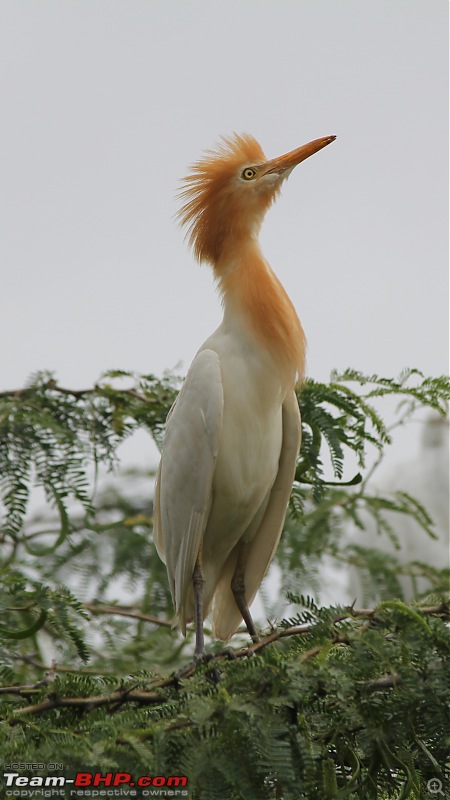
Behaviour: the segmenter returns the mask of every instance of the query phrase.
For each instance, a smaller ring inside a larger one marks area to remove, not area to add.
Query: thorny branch
[[[50,389],[61,394],[72,396],[77,399],[82,398],[86,396],[98,394],[108,394],[108,387],[96,384],[94,387],[87,389],[70,389],[61,386],[51,379],[45,384],[45,388]],[[25,397],[33,393],[34,390],[31,386],[16,390],[8,390],[0,391],[0,398],[6,397],[17,398]],[[151,398],[147,397],[133,389],[121,389],[114,392],[127,395],[146,403],[151,402]]]
[[[48,698],[42,702],[34,705],[23,707],[13,713],[21,715],[28,714],[39,714],[55,708],[66,707],[77,707],[89,711],[101,706],[116,706],[121,705],[125,702],[136,702],[140,704],[145,704],[160,703],[165,701],[165,697],[156,692],[151,692],[131,690],[117,690],[109,695],[101,695],[86,697],[77,697],[67,698],[61,697],[56,694],[49,694]]]
[[[155,616],[143,613],[136,609],[119,606],[90,603],[85,603],[83,607],[95,615],[116,615],[148,622],[164,627],[172,628],[172,622],[169,620],[162,619]]]
[[[28,694],[32,694],[45,686],[49,685],[54,682],[56,675],[57,665],[56,661],[52,660],[50,667],[42,679],[30,685],[20,685],[9,687],[0,687],[0,694],[17,694],[21,696]]]
[[[306,635],[316,624],[312,622],[276,630],[248,646],[234,650],[229,648],[211,656],[203,664],[191,663],[171,676],[153,684],[151,691],[140,689],[135,685],[115,691],[108,695],[97,695],[86,697],[62,697],[55,692],[49,693],[46,699],[36,704],[14,709],[15,718],[22,715],[40,714],[59,707],[76,707],[86,711],[102,706],[109,706],[113,710],[128,702],[144,705],[164,703],[167,698],[159,691],[171,687],[177,688],[182,680],[189,679],[201,665],[213,680],[217,681],[221,677],[216,666],[231,659],[248,658],[261,651],[269,645],[288,637]],[[23,698],[31,695],[41,688],[54,682],[57,670],[56,662],[52,662],[51,666],[43,679],[34,684],[5,687],[0,688],[0,693],[18,695]],[[364,685],[368,691],[381,691],[401,685],[402,679],[399,674],[382,675]],[[355,609],[351,607],[334,619],[335,625],[344,620],[360,618],[372,619],[383,609]],[[418,606],[417,611],[427,616],[437,616],[445,620],[450,620],[450,607],[448,603],[443,602],[437,605]],[[322,651],[319,645],[303,654],[302,660],[306,661]],[[347,637],[337,634],[333,641],[348,645]],[[117,613],[117,608],[111,606],[111,613]]]

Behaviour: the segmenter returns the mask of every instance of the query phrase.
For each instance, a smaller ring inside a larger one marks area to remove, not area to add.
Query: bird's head
[[[189,241],[198,259],[217,264],[223,256],[225,248],[232,249],[233,245],[242,243],[243,239],[257,235],[266,210],[277,196],[283,181],[298,164],[333,141],[336,136],[330,136],[315,140],[275,159],[267,160],[259,144],[252,136],[245,134],[222,139],[216,150],[206,151],[204,158],[193,165],[191,173],[184,180],[180,194],[183,204],[178,214],[181,223],[187,226]]]

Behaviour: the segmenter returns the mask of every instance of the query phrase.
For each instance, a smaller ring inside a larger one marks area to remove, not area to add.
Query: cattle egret
[[[267,160],[258,142],[248,134],[224,138],[216,150],[208,151],[184,180],[179,220],[188,228],[189,241],[198,260],[211,263],[224,308],[223,321],[201,347],[193,361],[177,399],[168,416],[155,490],[154,537],[159,555],[166,565],[177,621],[185,635],[186,624],[194,619],[196,633],[195,658],[204,655],[203,621],[211,610],[214,637],[227,642],[243,619],[253,640],[257,636],[249,609],[274,554],[281,535],[300,446],[301,424],[294,386],[303,379],[305,362],[305,335],[292,303],[260,250],[258,235],[264,215],[294,167],[333,141],[335,136],[322,137],[275,159]]]

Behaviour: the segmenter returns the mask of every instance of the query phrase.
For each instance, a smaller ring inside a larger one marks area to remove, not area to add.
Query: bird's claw
[[[235,651],[230,647],[225,647],[221,652],[220,650],[219,656],[223,656],[227,659],[231,661],[231,660],[235,660],[237,657]]]
[[[195,660],[194,660],[177,670],[173,675],[173,680],[177,683],[184,678],[189,677],[196,670],[197,664]]]
[[[212,653],[201,652],[203,653],[194,653],[193,660],[189,662],[173,674],[173,679],[177,682],[180,680],[193,674],[200,665],[209,663],[214,657]]]
[[[207,663],[210,661],[214,658],[213,654],[204,652],[198,653],[194,653],[194,661],[196,665],[201,665],[199,664]]]

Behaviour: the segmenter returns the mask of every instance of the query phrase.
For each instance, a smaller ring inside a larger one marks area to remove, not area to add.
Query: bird
[[[187,623],[195,622],[195,661],[205,657],[204,621],[211,612],[213,637],[226,643],[244,621],[252,640],[259,638],[249,609],[277,548],[283,527],[301,443],[301,419],[295,390],[305,375],[306,336],[291,300],[262,253],[258,236],[266,212],[278,195],[284,181],[296,166],[335,140],[335,135],[319,138],[269,161],[258,142],[250,134],[235,134],[223,137],[195,163],[182,182],[178,215],[196,259],[211,265],[223,307],[223,321],[198,350],[167,418],[154,494],[154,540],[159,556],[165,564],[177,623],[185,636]]]

